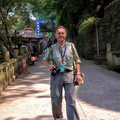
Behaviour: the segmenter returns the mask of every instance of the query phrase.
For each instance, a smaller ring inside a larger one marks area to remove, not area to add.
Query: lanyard
[[[59,45],[58,49],[61,55],[62,63],[65,62],[63,60],[66,54],[66,45],[65,47],[63,53],[61,49],[60,51],[60,47]]]

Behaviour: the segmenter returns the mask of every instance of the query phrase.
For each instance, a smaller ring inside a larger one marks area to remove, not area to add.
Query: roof
[[[40,39],[44,37],[41,37],[34,33],[33,29],[31,28],[25,28],[22,30],[20,30],[19,35],[24,38],[33,38]]]
[[[42,38],[44,38],[36,35],[36,34],[29,32],[25,32],[19,36],[22,36],[20,37],[27,38],[39,38],[37,39]]]

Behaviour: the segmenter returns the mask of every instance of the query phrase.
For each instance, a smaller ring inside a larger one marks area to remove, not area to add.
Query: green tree
[[[28,4],[27,0],[1,0],[0,3],[0,7],[1,5],[0,10],[0,40],[1,46],[3,45],[7,48],[8,52],[9,50],[12,56],[13,54],[13,42],[11,38],[11,35],[16,34],[16,30],[20,28],[21,25],[25,26],[30,26],[31,21],[30,20],[29,16],[31,8],[29,7],[31,7],[29,3]],[[19,23],[20,25],[19,27]],[[21,24],[20,23],[21,23],[23,24]]]
[[[56,28],[58,25],[62,25],[64,26],[68,29],[69,33],[68,35],[71,40],[75,43],[77,44],[78,40],[77,39],[79,34],[82,34],[79,32],[81,28],[80,26],[83,26],[85,22],[86,18],[85,16],[89,16],[88,18],[90,21],[89,17],[92,18],[96,17],[100,13],[96,14],[95,13],[95,12],[97,5],[102,5],[103,7],[104,8],[108,3],[112,1],[113,0],[105,1],[107,0],[100,1],[102,0],[95,1],[97,0],[77,0],[79,1],[71,0],[38,0],[14,0],[1,0],[0,3],[0,31],[0,39],[5,46],[6,46],[8,50],[12,48],[11,33],[15,33],[10,31],[15,31],[24,27],[30,26],[35,24],[33,20],[32,22],[29,17],[29,14],[32,13],[37,19],[52,20],[56,20]],[[87,29],[88,28],[92,26],[87,25]],[[82,29],[83,31],[85,30],[83,29]],[[103,13],[103,8],[102,11]]]
[[[90,0],[85,0],[85,1],[83,0],[79,1],[69,0],[65,1],[67,0],[51,0],[47,1],[49,0],[44,0],[44,1],[40,3],[39,1],[39,5],[37,2],[37,5],[34,4],[36,7],[33,12],[34,12],[34,16],[35,14],[38,18],[43,19],[55,19],[56,21],[56,26],[60,25],[64,25],[69,31],[69,37],[73,39],[74,40],[75,40],[77,36],[78,34],[77,23],[78,25],[79,20],[79,18],[80,20],[82,13],[83,15],[85,10],[90,8],[91,4],[90,6]],[[75,41],[73,41],[75,42],[77,41]]]

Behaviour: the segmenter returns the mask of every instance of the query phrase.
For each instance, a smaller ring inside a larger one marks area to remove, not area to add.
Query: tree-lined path
[[[31,73],[30,75],[26,76],[20,76],[9,86],[7,88],[1,95],[0,98],[0,120],[53,120],[51,109],[51,104],[49,86],[50,88],[49,81],[50,83],[49,78],[50,73],[43,64],[42,62],[42,58],[43,56],[41,54],[39,61],[38,60],[34,66],[29,66],[28,69]],[[81,71],[85,73],[85,84],[81,86],[76,87],[77,103],[77,107],[82,120],[120,120],[120,74],[112,71],[109,71],[105,68],[101,68],[101,67],[94,64],[93,61],[82,59],[81,67]],[[63,104],[64,120],[68,120],[66,119],[65,106],[65,100],[63,100]]]

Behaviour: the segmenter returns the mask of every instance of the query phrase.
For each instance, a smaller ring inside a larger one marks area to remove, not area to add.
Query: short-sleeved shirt
[[[59,67],[61,66],[62,60],[61,54],[60,50],[64,52],[61,53],[64,53],[65,52],[65,57],[64,55],[63,61],[66,63],[65,68],[68,69],[73,70],[73,62],[74,60],[75,64],[79,64],[81,61],[79,57],[76,49],[73,43],[65,42],[67,43],[63,46],[62,46],[58,43],[53,44],[50,49],[49,47],[46,52],[44,58],[43,56],[43,60],[50,61],[54,62],[52,63],[58,66]],[[65,50],[65,48],[66,49],[66,53]]]

